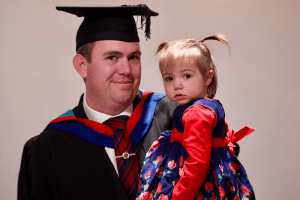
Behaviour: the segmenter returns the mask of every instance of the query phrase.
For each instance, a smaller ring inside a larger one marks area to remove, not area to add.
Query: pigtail
[[[203,43],[204,41],[209,40],[214,40],[219,41],[227,45],[230,51],[230,47],[229,44],[225,38],[225,35],[221,34],[212,34],[214,35],[210,35],[200,40],[199,42]]]
[[[159,53],[168,43],[169,42],[161,42],[159,45],[155,54]]]
[[[207,89],[207,94],[209,98],[213,98],[215,95],[217,90],[218,84],[218,80],[216,67],[213,61],[211,54],[209,50],[205,44],[203,44],[204,41],[211,40],[215,40],[223,43],[227,45],[230,53],[230,48],[229,44],[225,38],[225,36],[221,34],[212,34],[214,35],[210,35],[198,41],[200,43],[200,47],[201,51],[206,59],[205,60],[203,63],[207,63],[208,68],[206,69],[213,70],[214,74],[211,82]],[[207,73],[207,71],[206,70],[203,74]]]

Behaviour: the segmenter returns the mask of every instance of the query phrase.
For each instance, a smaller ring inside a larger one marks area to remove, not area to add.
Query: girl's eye
[[[187,79],[191,78],[191,75],[190,74],[186,74],[185,73],[184,78]]]
[[[173,78],[171,77],[166,77],[165,80],[166,81],[168,82],[173,80]]]

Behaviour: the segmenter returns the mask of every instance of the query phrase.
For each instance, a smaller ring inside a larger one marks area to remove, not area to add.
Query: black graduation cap
[[[78,30],[76,38],[76,50],[82,45],[88,43],[100,40],[116,40],[128,42],[139,42],[139,38],[138,36],[137,29],[133,15],[137,16],[141,16],[141,28],[143,28],[144,24],[146,25],[145,29],[145,33],[146,39],[150,37],[150,16],[156,16],[159,14],[151,10],[144,4],[140,4],[135,6],[129,5],[124,5],[117,7],[56,7],[56,9],[60,11],[64,11],[75,15],[79,17],[84,17],[84,19]]]

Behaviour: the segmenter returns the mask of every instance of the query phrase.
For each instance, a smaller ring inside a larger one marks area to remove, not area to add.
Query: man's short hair
[[[92,43],[88,43],[83,45],[78,48],[77,53],[78,54],[82,55],[87,61],[88,63],[91,62],[92,58],[91,56],[93,48],[94,48],[94,42],[90,42]]]

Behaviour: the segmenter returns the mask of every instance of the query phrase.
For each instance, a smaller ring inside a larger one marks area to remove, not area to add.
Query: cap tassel
[[[144,33],[145,33],[146,40],[149,39],[150,39],[150,34],[151,34],[150,30],[151,22],[150,14],[149,10],[147,6],[143,4],[140,4],[139,7],[140,7],[141,15],[141,25],[140,29],[144,30],[143,29],[144,24],[146,25]],[[146,23],[145,21],[146,19]]]

